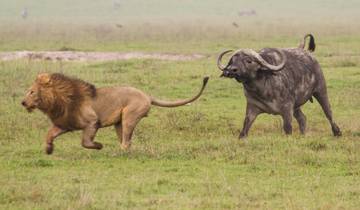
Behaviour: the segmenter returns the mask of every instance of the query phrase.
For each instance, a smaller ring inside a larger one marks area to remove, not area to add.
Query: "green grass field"
[[[225,12],[232,8],[230,3],[224,3],[224,8],[212,16],[218,1],[211,0],[208,7],[190,1],[184,1],[189,10],[187,14],[197,14],[188,18],[218,19],[216,23],[201,25],[187,20],[174,25],[166,18],[173,14],[165,9],[177,6],[162,0],[154,1],[163,6],[159,8],[143,5],[136,10],[142,15],[135,17],[126,9],[124,14],[126,21],[120,31],[113,26],[114,11],[108,13],[93,0],[86,10],[80,10],[77,3],[67,11],[64,6],[43,1],[34,4],[37,9],[43,3],[44,7],[32,13],[39,19],[17,20],[18,11],[24,1],[19,0],[1,4],[4,12],[0,16],[0,51],[31,50],[58,50],[65,47],[85,51],[133,51],[197,53],[207,54],[207,58],[191,61],[167,61],[136,59],[112,62],[59,62],[22,60],[0,61],[0,209],[359,209],[360,202],[360,31],[355,27],[360,24],[348,22],[360,7],[357,1],[350,1],[346,4],[334,0],[316,2],[311,14],[319,18],[315,23],[308,19],[303,20],[290,12],[273,17],[260,2],[241,1],[249,7],[259,8],[259,17],[237,20],[242,27],[236,28],[230,26],[236,15],[236,10],[231,10],[232,19],[225,23]],[[242,141],[237,138],[245,113],[245,101],[242,85],[232,80],[219,78],[220,71],[216,68],[216,55],[224,49],[232,48],[295,47],[303,35],[310,32],[314,33],[317,45],[315,55],[323,67],[334,117],[344,135],[340,138],[333,137],[330,126],[317,102],[305,104],[303,110],[308,119],[307,135],[301,136],[293,119],[293,136],[285,136],[282,130],[282,122],[280,116],[260,115],[253,125],[246,141]],[[131,151],[122,152],[113,127],[100,129],[95,138],[105,146],[101,151],[86,150],[80,146],[81,132],[67,133],[56,140],[54,154],[50,156],[44,153],[44,140],[50,121],[39,111],[29,114],[20,104],[26,90],[32,83],[39,72],[60,72],[86,80],[98,86],[131,85],[159,98],[174,99],[189,97],[199,89],[204,75],[210,76],[209,84],[202,97],[190,105],[172,109],[153,107],[148,117],[141,121],[135,131]],[[336,8],[342,8],[341,13],[348,15],[337,19],[332,25],[324,20],[334,16]],[[292,7],[280,0],[276,4],[285,3],[272,11]],[[303,12],[311,2],[307,1],[296,11]],[[95,21],[86,20],[90,13],[99,18]],[[267,17],[272,17],[267,21],[260,21],[262,12]],[[123,7],[128,8],[135,7],[137,0]],[[56,24],[46,21],[46,17],[53,17]],[[180,17],[182,11],[175,10],[174,17]],[[54,7],[61,8],[53,14],[49,10]],[[318,17],[314,11],[317,7],[320,11]],[[157,20],[152,22],[146,17],[153,17]],[[167,12],[158,14],[158,10]]]

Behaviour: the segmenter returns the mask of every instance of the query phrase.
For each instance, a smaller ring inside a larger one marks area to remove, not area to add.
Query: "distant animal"
[[[247,101],[246,108],[246,114],[242,131],[240,133],[239,138],[243,138],[247,136],[250,128],[257,116],[262,113],[281,115],[283,122],[283,128],[286,134],[292,134],[292,117],[294,116],[298,123],[301,133],[304,134],[306,129],[306,118],[301,109],[303,104],[315,97],[321,106],[331,126],[332,130],[334,136],[341,136],[341,131],[334,121],[328,98],[325,79],[319,64],[310,52],[304,50],[303,44],[297,48],[265,48],[257,52],[251,49],[240,49],[233,53],[226,66],[221,65],[222,56],[234,50],[226,50],[219,55],[217,63],[218,67],[222,72],[221,76],[234,79],[243,85],[245,97]],[[309,47],[310,51],[315,48],[315,42]]]
[[[163,107],[175,107],[184,105],[194,101],[199,98],[205,88],[209,78],[204,76],[202,87],[198,94],[191,98],[187,99],[170,102],[157,99],[146,94],[139,90],[132,87],[107,87],[97,88],[93,85],[80,79],[73,78],[57,73],[50,74],[43,73],[38,75],[35,81],[26,94],[24,100],[20,103],[30,112],[37,108],[49,117],[52,122],[52,126],[49,130],[46,139],[46,153],[51,154],[54,148],[53,143],[54,139],[60,135],[70,131],[79,130],[83,130],[82,143],[83,147],[91,149],[102,149],[102,144],[94,141],[95,134],[99,128],[114,125],[117,134],[123,149],[128,149],[131,144],[131,138],[135,127],[140,120],[147,115],[152,105]]]
[[[233,22],[232,25],[237,28],[240,26],[235,22]]]
[[[115,24],[117,28],[122,28],[124,26],[121,24]]]
[[[120,9],[121,7],[121,5],[119,1],[113,1],[113,5],[114,9]]]
[[[22,18],[25,19],[28,17],[28,9],[25,7],[24,7],[21,13]]]
[[[255,10],[253,9],[249,9],[251,10],[243,10],[238,12],[238,14],[240,17],[245,16],[256,16],[257,14]]]

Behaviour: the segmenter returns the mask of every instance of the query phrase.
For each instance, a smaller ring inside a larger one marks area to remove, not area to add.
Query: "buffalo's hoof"
[[[240,139],[244,139],[248,136],[246,134],[242,133],[241,132],[238,138]]]
[[[343,136],[342,135],[342,133],[340,129],[337,125],[335,125],[332,127],[333,135],[337,137]]]
[[[342,132],[339,130],[335,131],[333,131],[333,135],[336,137],[341,137],[342,136]]]
[[[54,147],[52,144],[47,144],[46,149],[46,154],[50,155],[51,154],[53,153]]]

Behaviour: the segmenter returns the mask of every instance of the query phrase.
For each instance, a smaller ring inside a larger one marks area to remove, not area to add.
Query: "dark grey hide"
[[[334,136],[341,136],[341,132],[339,128],[333,120],[332,113],[328,99],[325,79],[319,64],[315,58],[308,52],[303,49],[297,48],[282,49],[266,48],[257,53],[252,50],[240,50],[234,53],[226,66],[220,65],[222,56],[231,51],[226,51],[221,54],[218,59],[218,67],[223,71],[222,76],[234,79],[243,84],[245,96],[247,100],[246,111],[246,115],[243,127],[239,137],[246,137],[251,126],[257,116],[262,113],[267,113],[281,116],[283,120],[283,128],[286,134],[292,134],[292,117],[294,116],[298,123],[300,128],[300,132],[304,135],[306,127],[306,118],[300,107],[313,97],[317,99],[331,125],[332,131]],[[271,64],[266,66],[265,64]]]

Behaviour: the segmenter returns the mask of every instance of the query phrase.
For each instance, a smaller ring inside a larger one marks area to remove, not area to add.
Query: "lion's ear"
[[[43,74],[39,74],[37,77],[36,81],[41,84],[45,85],[50,83],[50,75],[47,73],[41,73]]]

